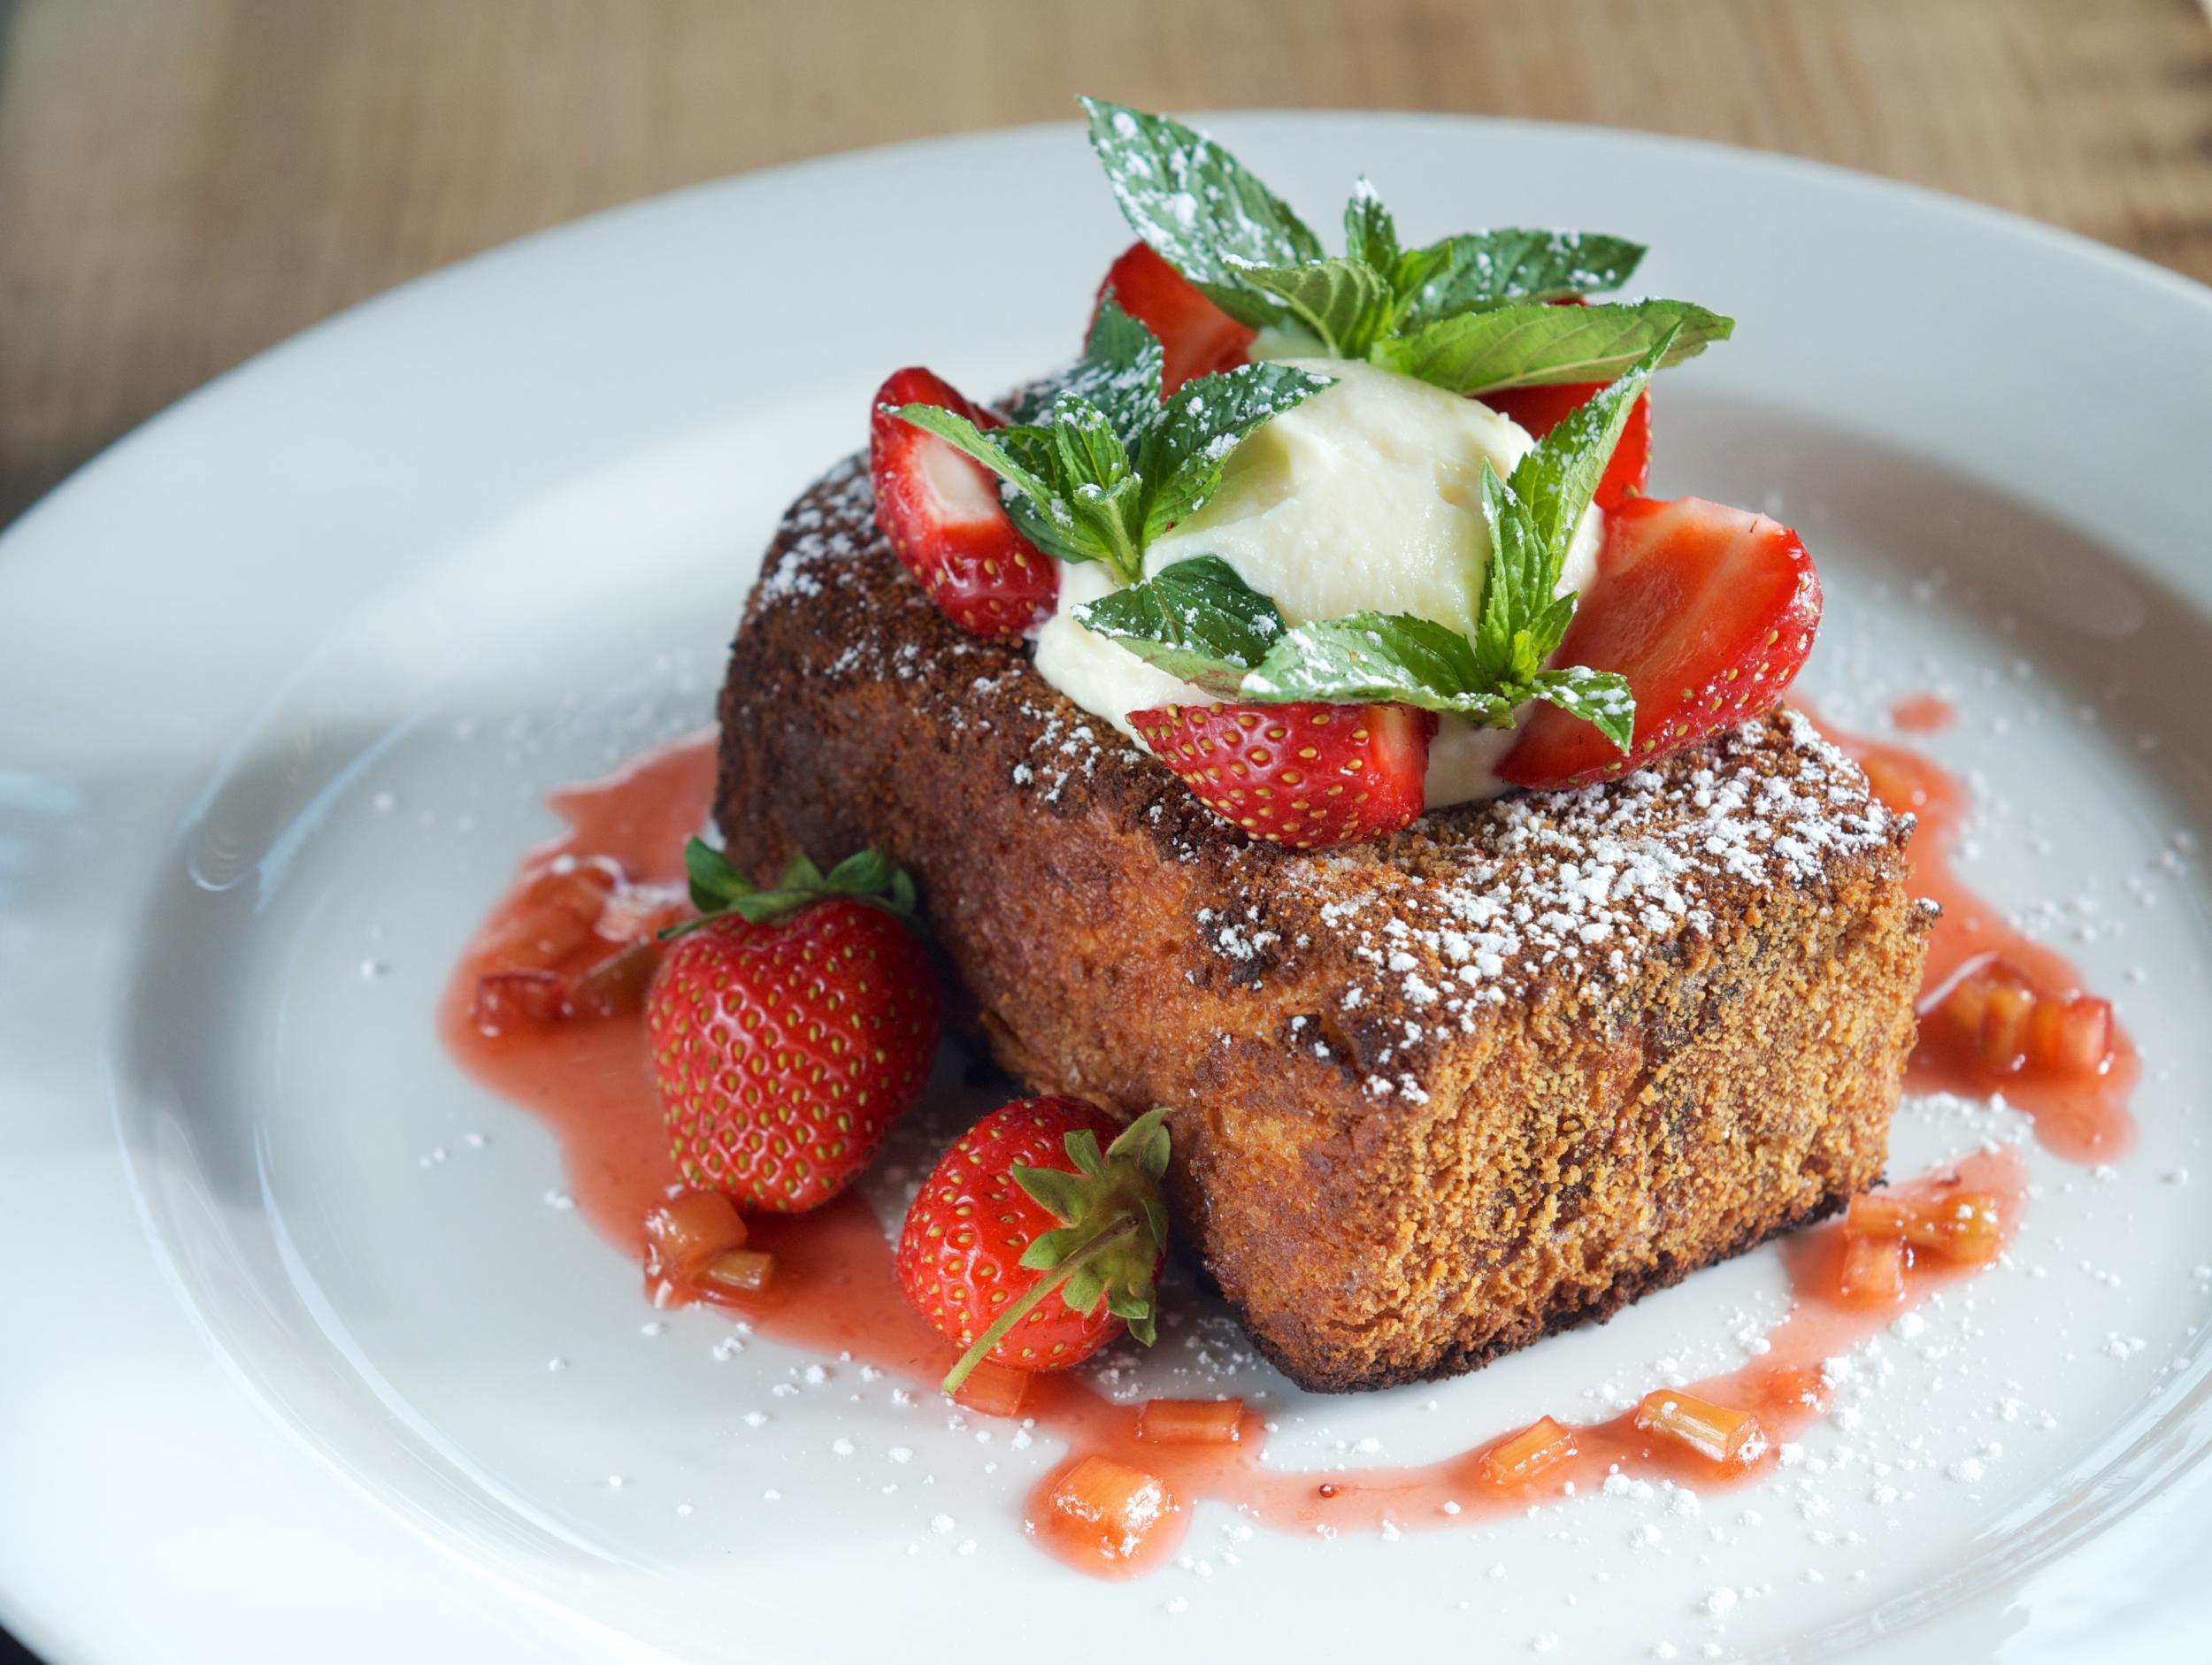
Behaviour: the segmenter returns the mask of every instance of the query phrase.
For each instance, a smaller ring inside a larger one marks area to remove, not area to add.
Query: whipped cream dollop
[[[1218,490],[1202,508],[1146,549],[1145,574],[1204,553],[1219,556],[1295,625],[1368,610],[1411,614],[1465,632],[1480,610],[1492,543],[1480,503],[1483,462],[1507,476],[1534,442],[1518,425],[1479,403],[1363,362],[1297,357],[1282,361],[1336,380],[1259,428],[1229,457]],[[1072,701],[1133,737],[1126,713],[1164,705],[1213,703],[1217,697],[1157,668],[1076,622],[1073,610],[1111,591],[1114,579],[1100,563],[1062,564],[1056,610],[1037,633],[1034,664],[1041,676]],[[1430,809],[1497,796],[1507,786],[1494,773],[1517,734],[1446,716],[1432,745],[1424,794]],[[1576,528],[1559,591],[1586,589],[1594,573],[1600,517],[1594,508]]]

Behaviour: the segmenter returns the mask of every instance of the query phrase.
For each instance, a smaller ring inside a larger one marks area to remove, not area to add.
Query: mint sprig
[[[1146,326],[1125,313],[1110,294],[1102,304],[1083,362],[1063,381],[1037,421],[986,431],[953,411],[926,404],[899,406],[895,414],[945,441],[992,470],[1010,488],[1007,510],[1019,531],[1039,548],[1064,561],[1102,561],[1123,585],[1140,579],[1146,544],[1203,505],[1217,487],[1228,457],[1256,427],[1333,383],[1330,378],[1280,364],[1256,364],[1187,381],[1165,403],[1159,398],[1161,348]]]
[[[1077,609],[1077,621],[1149,662],[1226,700],[1248,703],[1390,702],[1457,716],[1484,726],[1509,726],[1519,706],[1540,699],[1594,724],[1624,751],[1633,733],[1634,699],[1624,678],[1586,667],[1547,668],[1572,618],[1578,597],[1557,593],[1567,554],[1636,400],[1675,344],[1670,333],[1612,384],[1563,419],[1520,460],[1509,480],[1484,464],[1484,508],[1494,541],[1481,605],[1467,631],[1417,616],[1370,611],[1286,627],[1276,603],[1250,587],[1220,556],[1203,555],[1173,564],[1151,579]]]
[[[1294,212],[1212,139],[1169,119],[1086,97],[1093,144],[1127,221],[1141,237],[1237,320],[1334,357],[1364,360],[1467,394],[1564,382],[1603,380],[1625,372],[1668,330],[1677,330],[1672,364],[1730,334],[1732,320],[1680,301],[1565,309],[1550,303],[1615,291],[1631,279],[1645,251],[1640,243],[1600,234],[1507,228],[1457,234],[1417,249],[1402,248],[1392,215],[1363,177],[1345,209],[1346,254],[1331,257]]]

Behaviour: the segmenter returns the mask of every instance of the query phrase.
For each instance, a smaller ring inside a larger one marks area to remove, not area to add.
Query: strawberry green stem
[[[1048,1276],[1041,1279],[975,1339],[940,1385],[946,1394],[954,1393],[972,1370],[1044,1297],[1059,1288],[1080,1266],[1133,1239],[1141,1228],[1137,1221],[1123,1216],[1119,1228],[1105,1232],[1061,1262]]]

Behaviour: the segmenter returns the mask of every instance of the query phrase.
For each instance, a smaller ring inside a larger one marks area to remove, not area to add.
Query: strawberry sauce
[[[2140,1068],[2133,1044],[2117,1024],[2109,1024],[2105,1059],[2085,1071],[2047,1068],[2032,1055],[2016,1064],[2008,1055],[1993,1062],[1937,1017],[1962,980],[1996,966],[2043,1002],[2084,999],[2081,974],[2062,955],[2023,935],[1962,881],[1953,866],[1953,856],[1970,805],[1962,783],[1932,761],[1906,748],[1858,737],[1822,723],[1823,733],[1864,767],[1877,795],[1891,809],[1919,818],[1910,848],[1912,894],[1937,902],[1943,909],[1930,942],[1919,1005],[1924,1026],[1907,1075],[1907,1090],[2002,1098],[2032,1116],[2039,1143],[2060,1156],[2082,1162],[2116,1160],[2132,1146],[2135,1124],[2127,1107]]]
[[[1298,1474],[1265,1467],[1263,1418],[1246,1410],[1235,1442],[1168,1444],[1140,1438],[1140,1405],[1108,1400],[1079,1372],[1034,1378],[1017,1413],[1071,1448],[1030,1494],[1025,1524],[1039,1545],[1079,1571],[1133,1577],[1171,1557],[1198,1501],[1216,1499],[1270,1528],[1308,1534],[1425,1529],[1472,1521],[1603,1485],[1611,1475],[1709,1487],[1764,1472],[1826,1406],[1822,1365],[1973,1269],[1923,1254],[1904,1268],[1902,1293],[1876,1308],[1846,1305],[1837,1294],[1845,1240],[1839,1221],[1796,1234],[1781,1248],[1794,1301],[1759,1357],[1741,1369],[1678,1391],[1758,1419],[1758,1437],[1732,1460],[1720,1462],[1639,1424],[1635,1413],[1565,1430],[1570,1438],[1530,1479],[1503,1485],[1484,1476],[1482,1457],[1517,1431],[1494,1431],[1463,1453],[1435,1464]],[[488,1035],[472,1019],[472,1000],[491,946],[510,935],[526,882],[563,856],[610,857],[635,883],[680,880],[682,844],[705,820],[713,786],[714,742],[702,735],[653,751],[603,780],[557,792],[549,802],[572,826],[566,837],[534,851],[464,955],[440,1005],[439,1032],[457,1061],[478,1081],[549,1122],[560,1138],[577,1206],[621,1251],[643,1259],[645,1216],[680,1186],[649,1072],[642,1015],[582,1017]],[[748,1246],[773,1254],[778,1272],[764,1293],[713,1299],[768,1336],[813,1351],[847,1354],[933,1393],[954,1354],[908,1305],[896,1282],[891,1242],[872,1208],[851,1193],[805,1216],[749,1215]],[[1893,747],[1838,738],[1874,775],[1886,802],[1920,814],[1915,889],[1942,902],[1925,987],[1939,994],[1979,955],[2000,951],[2045,992],[2074,992],[2079,980],[2059,956],[2020,938],[1958,882],[1947,861],[1965,804],[1958,785],[1927,761]],[[2134,1054],[2115,1029],[2111,1066],[2085,1086],[2039,1082],[2025,1070],[2003,1082],[2006,1096],[2032,1112],[2043,1141],[2067,1155],[2107,1157],[2125,1145]],[[1101,1554],[1097,1529],[1070,1517],[1062,1485],[1128,1478],[1126,1469],[1159,1483],[1142,1515],[1148,1525],[1124,1554]],[[2024,1208],[2024,1178],[2016,1155],[1987,1151],[1891,1190],[1921,1202],[1957,1192],[1987,1193],[2008,1241]],[[1985,1093],[1989,1084],[1916,1055],[1911,1085]]]

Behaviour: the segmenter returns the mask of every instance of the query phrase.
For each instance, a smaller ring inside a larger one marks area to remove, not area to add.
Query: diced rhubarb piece
[[[2001,1247],[2002,1235],[1997,1199],[1986,1193],[1949,1190],[1923,1199],[1870,1193],[1853,1197],[1847,1215],[1846,1231],[1854,1237],[1896,1239],[1962,1263],[1983,1263],[1994,1257]]]
[[[1010,1418],[1018,1416],[1033,1378],[1032,1373],[985,1358],[975,1364],[952,1394],[956,1403],[986,1415]]]
[[[2109,1063],[2112,1048],[2113,1018],[2109,1002],[2099,997],[2077,994],[2060,1000],[2042,1000],[2037,1005],[2031,1030],[2030,1054],[2038,1068],[2058,1075],[2078,1078],[2101,1074]]]
[[[657,938],[660,932],[692,916],[694,910],[674,886],[624,884],[610,895],[595,926],[597,935],[619,944]]]
[[[1488,1485],[1505,1487],[1527,1484],[1575,1453],[1577,1447],[1573,1431],[1548,1416],[1495,1444],[1482,1454],[1476,1464],[1477,1476]]]
[[[558,1022],[569,1014],[569,993],[567,980],[554,973],[538,969],[490,972],[480,977],[474,993],[471,1016],[480,1032],[495,1038],[524,1029],[539,1027]]]
[[[760,1293],[767,1289],[773,1278],[776,1263],[774,1255],[766,1252],[739,1248],[718,1254],[698,1268],[698,1281],[717,1290],[734,1293]]]
[[[1217,1400],[1156,1398],[1148,1400],[1141,1410],[1136,1432],[1142,1440],[1164,1443],[1234,1444],[1240,1440],[1243,1400],[1235,1398]]]
[[[713,1257],[744,1247],[748,1234],[744,1222],[729,1199],[718,1192],[687,1189],[662,1203],[647,1216],[644,1227],[649,1247],[648,1273],[657,1276],[666,1274],[687,1278],[695,1276]]]
[[[1903,1298],[1905,1292],[1904,1274],[1909,1262],[1907,1246],[1901,1238],[1863,1236],[1847,1232],[1838,1287],[1839,1297],[1847,1305],[1870,1309],[1893,1305]]]
[[[1749,1412],[1721,1406],[1677,1390],[1663,1389],[1647,1393],[1638,1406],[1633,1420],[1640,1430],[1671,1439],[1719,1464],[1747,1461],[1763,1448],[1764,1438],[1756,1416]]]
[[[576,977],[571,1002],[575,1014],[590,1017],[607,1017],[641,1010],[654,974],[659,965],[663,945],[649,934],[633,940],[588,967]]]
[[[503,970],[546,970],[555,966],[595,939],[598,923],[620,878],[611,863],[597,860],[558,862],[530,880],[486,957]]]
[[[1065,1548],[1118,1564],[1130,1562],[1141,1554],[1148,1539],[1175,1511],[1174,1500],[1161,1477],[1112,1459],[1094,1455],[1079,1460],[1053,1485],[1047,1500],[1047,1518],[1040,1526]]]

